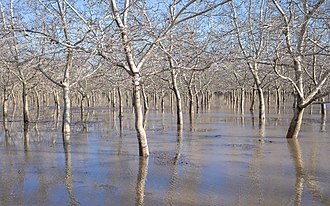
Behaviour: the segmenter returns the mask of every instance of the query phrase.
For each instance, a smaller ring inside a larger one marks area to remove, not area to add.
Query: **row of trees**
[[[8,100],[14,98],[18,90],[21,94],[24,122],[30,122],[28,96],[51,93],[54,97],[54,103],[57,109],[61,101],[63,106],[62,129],[64,140],[69,140],[71,99],[78,93],[82,110],[85,101],[97,91],[108,97],[110,103],[116,102],[114,98],[118,97],[119,105],[123,105],[122,100],[123,91],[130,90],[135,117],[135,123],[141,156],[149,156],[146,131],[143,122],[144,118],[143,109],[148,109],[148,98],[164,103],[164,97],[174,93],[177,115],[177,123],[181,128],[183,124],[182,93],[188,95],[190,115],[195,111],[194,105],[208,101],[209,95],[215,92],[230,92],[240,89],[242,110],[246,91],[256,90],[259,104],[259,124],[265,124],[265,89],[274,92],[284,91],[288,93],[294,93],[296,105],[294,115],[287,133],[287,138],[297,138],[301,126],[304,109],[317,100],[324,101],[323,97],[329,94],[329,53],[330,5],[326,0],[312,1],[302,0],[285,2],[261,0],[235,1],[225,0],[219,1],[207,0],[130,1],[111,0],[107,1],[81,0],[72,1],[64,0],[49,0],[17,1],[12,0],[0,2],[1,22],[1,47],[0,60],[3,121],[6,122],[8,110]],[[59,93],[63,100],[59,101]]]

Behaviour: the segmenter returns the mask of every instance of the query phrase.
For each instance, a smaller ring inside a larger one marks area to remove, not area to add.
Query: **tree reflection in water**
[[[182,142],[182,137],[183,129],[182,125],[178,125],[177,130],[177,137],[176,152],[173,163],[171,166],[171,171],[170,169],[172,176],[170,181],[170,185],[166,195],[166,198],[168,205],[174,205],[174,199],[173,201],[175,194],[175,189],[177,184],[178,176],[178,167],[177,169],[179,159],[180,159],[181,154]],[[194,131],[193,126],[193,124],[191,124],[191,131]]]
[[[321,116],[321,120],[320,131],[322,132],[326,132],[326,114],[322,114]]]
[[[142,206],[144,205],[145,187],[146,180],[148,172],[148,164],[149,158],[147,157],[140,157],[139,162],[139,169],[137,178],[136,191],[136,206]]]
[[[27,154],[27,153],[29,150],[29,144],[30,140],[29,131],[29,123],[24,123],[24,137],[23,135],[24,141],[24,149],[26,156]]]
[[[302,153],[300,145],[298,139],[294,138],[295,139],[288,139],[288,144],[291,156],[291,157],[293,160],[296,172],[295,194],[295,205],[301,205],[302,196],[304,187],[304,177],[303,164]]]
[[[67,191],[69,195],[70,201],[70,205],[78,205],[79,203],[79,202],[75,197],[73,189],[73,180],[72,169],[71,150],[71,146],[69,141],[63,141],[63,144],[65,156],[65,184]],[[67,133],[66,133],[64,134],[63,133],[63,140],[68,139],[70,139],[70,137],[67,137],[67,135],[71,135]],[[64,136],[65,134],[66,136],[65,138]]]
[[[295,193],[294,204],[297,205],[301,205],[302,201],[303,192],[304,188],[304,184],[306,184],[307,188],[311,193],[313,197],[314,201],[320,202],[322,204],[326,205],[330,205],[330,201],[329,198],[322,194],[321,190],[318,186],[318,182],[313,178],[309,176],[308,171],[304,169],[304,163],[302,155],[302,150],[298,139],[296,138],[292,138],[294,139],[288,139],[288,145],[292,160],[293,160],[294,165],[296,173]]]

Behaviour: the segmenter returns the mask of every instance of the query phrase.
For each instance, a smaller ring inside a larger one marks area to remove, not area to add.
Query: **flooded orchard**
[[[110,205],[187,205],[192,206],[217,205],[330,205],[330,140],[329,136],[330,78],[330,1],[320,0],[288,1],[182,0],[111,0],[107,1],[85,0],[7,0],[0,3],[0,206],[69,205],[97,206]]]
[[[112,109],[96,107],[85,111],[87,119],[80,121],[80,112],[77,108],[72,111],[72,130],[70,144],[63,144],[59,123],[53,120],[52,114],[48,114],[53,108],[42,108],[42,120],[29,124],[24,131],[21,121],[9,121],[7,131],[2,130],[0,138],[0,205],[330,205],[330,167],[329,158],[330,154],[329,121],[322,122],[318,111],[305,113],[303,126],[298,140],[286,140],[285,135],[291,116],[291,107],[285,108],[279,113],[271,111],[267,114],[265,127],[260,128],[255,117],[249,113],[242,115],[225,105],[221,106],[217,100],[217,105],[202,109],[191,118],[184,119],[185,124],[182,129],[177,129],[175,114],[169,110],[163,113],[157,110],[149,109],[146,127],[150,151],[150,157],[146,159],[139,157],[133,113],[131,109],[124,109],[123,120],[119,122],[118,113]]]

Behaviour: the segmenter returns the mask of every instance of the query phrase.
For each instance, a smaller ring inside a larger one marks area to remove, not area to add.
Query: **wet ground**
[[[164,113],[151,110],[148,115],[147,132],[151,155],[146,161],[139,158],[133,118],[130,110],[125,113],[121,125],[114,111],[104,108],[97,108],[89,111],[86,123],[79,122],[79,112],[74,110],[71,143],[63,145],[59,126],[48,116],[44,117],[40,123],[30,123],[28,129],[24,133],[23,126],[19,121],[9,122],[8,129],[10,133],[5,133],[2,126],[0,136],[0,205],[8,206],[15,205],[330,205],[330,125],[328,120],[323,124],[317,111],[311,115],[307,110],[304,117],[305,121],[298,141],[284,139],[289,122],[291,107],[279,114],[272,112],[268,113],[265,128],[260,129],[257,123],[257,118],[248,113],[241,115],[224,106],[202,110],[190,120],[186,114],[185,124],[182,130],[177,130],[174,113],[168,111]]]

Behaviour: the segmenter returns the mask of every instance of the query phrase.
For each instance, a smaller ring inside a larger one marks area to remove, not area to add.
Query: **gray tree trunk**
[[[67,134],[71,133],[70,132],[70,125],[71,121],[70,114],[71,109],[70,94],[70,88],[68,83],[67,82],[63,82],[63,88],[62,86],[63,92],[63,99],[64,103],[63,108],[63,116],[62,129],[62,133]],[[70,136],[64,135],[62,136],[64,137],[68,137]],[[64,140],[68,140],[70,139],[66,139]]]
[[[280,88],[277,88],[276,91],[276,102],[277,110],[277,114],[280,114],[280,104],[281,100],[280,102],[281,98]]]
[[[241,113],[243,116],[244,112],[245,100],[245,90],[243,87],[241,90],[241,96],[240,107]]]
[[[320,104],[320,111],[321,115],[326,115],[326,104]],[[323,98],[322,97],[321,102],[325,102],[325,98]]]
[[[54,98],[55,110],[55,121],[57,122],[59,118],[60,111],[60,107],[58,93],[54,91],[53,94]]]
[[[304,110],[304,108],[296,107],[294,113],[294,115],[290,123],[290,125],[287,132],[286,138],[298,138],[298,136],[302,123],[303,116]]]
[[[176,103],[177,123],[179,125],[183,125],[183,117],[182,106],[182,102],[180,92],[177,83],[177,75],[175,71],[173,69],[171,73],[172,80],[172,84],[176,99]]]
[[[9,135],[6,134],[9,134],[8,125],[7,126],[8,120],[8,116],[7,118],[8,114],[7,115],[8,111],[8,97],[6,88],[4,88],[3,91],[2,109],[3,111],[2,115],[3,119],[3,128],[4,126],[6,140]]]
[[[29,108],[27,98],[27,91],[26,84],[24,81],[22,84],[22,95],[23,111],[23,122],[26,123],[30,121],[29,118]]]
[[[37,110],[36,121],[39,121],[40,117],[40,99],[38,91],[37,91],[35,87],[34,90],[36,98],[36,104]]]
[[[142,92],[144,109],[145,113],[148,109],[149,110],[148,98],[143,85],[141,86]]]
[[[253,112],[254,110],[255,96],[255,90],[253,87],[252,91],[251,100],[250,111]]]
[[[188,87],[188,92],[189,96],[188,100],[189,98],[189,112],[190,116],[193,116],[194,114],[194,110],[195,112],[194,107],[194,103],[193,99],[194,97],[193,92],[191,87]]]
[[[259,102],[259,124],[261,125],[265,123],[265,102],[264,98],[263,89],[260,87],[259,86],[257,90]]]
[[[121,87],[117,87],[118,97],[118,110],[119,112],[118,117],[121,118],[123,117],[123,107],[122,98],[122,94],[120,88]],[[115,96],[115,92],[113,95]]]
[[[137,136],[139,145],[139,155],[145,157],[149,156],[149,151],[148,146],[146,132],[143,123],[144,117],[143,119],[143,114],[141,102],[141,93],[140,78],[139,74],[135,74],[133,78],[134,78],[133,93],[133,102],[134,102],[133,106],[135,114],[135,127],[137,132]]]

